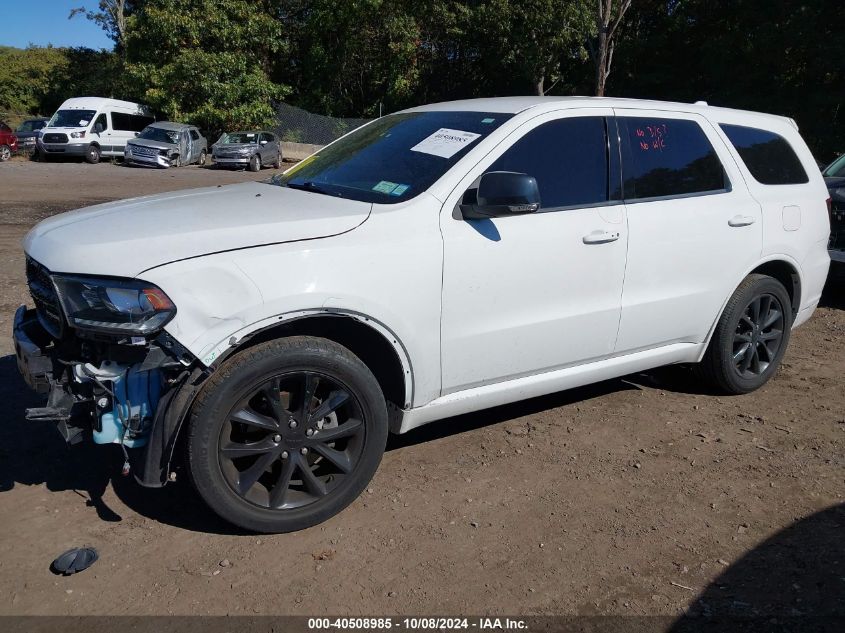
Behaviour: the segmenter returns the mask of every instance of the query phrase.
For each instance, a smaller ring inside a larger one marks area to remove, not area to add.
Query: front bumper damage
[[[16,312],[13,325],[13,339],[18,368],[29,388],[48,397],[45,406],[26,410],[26,419],[35,422],[53,422],[67,443],[74,444],[87,439],[102,444],[120,444],[126,456],[127,466],[140,484],[149,487],[160,487],[176,477],[171,466],[179,429],[207,373],[183,347],[165,332],[140,344],[127,344],[123,341],[79,337],[71,330],[56,340],[40,323],[35,310],[20,306]]]

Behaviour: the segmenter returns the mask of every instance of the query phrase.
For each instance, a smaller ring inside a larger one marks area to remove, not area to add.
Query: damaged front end
[[[19,307],[14,317],[13,335],[18,367],[29,387],[48,397],[45,406],[26,410],[27,420],[53,422],[70,445],[88,438],[98,444],[120,444],[125,456],[124,475],[132,471],[140,484],[157,488],[175,477],[170,470],[177,432],[206,373],[196,359],[161,327],[175,314],[175,307],[159,288],[138,280],[54,275],[32,259],[27,258],[27,280],[36,308]]]

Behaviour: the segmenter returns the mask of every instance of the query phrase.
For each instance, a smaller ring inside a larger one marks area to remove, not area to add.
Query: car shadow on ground
[[[842,631],[845,622],[845,504],[833,506],[802,519],[780,531],[749,551],[710,584],[689,606],[685,615],[676,621],[670,631],[674,633],[690,633],[696,631]]]
[[[845,310],[845,263],[832,262],[830,272],[821,297],[820,306],[836,309]]]

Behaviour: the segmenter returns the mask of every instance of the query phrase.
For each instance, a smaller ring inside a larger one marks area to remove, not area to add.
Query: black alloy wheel
[[[262,343],[236,354],[222,363],[208,380],[193,406],[187,441],[189,471],[196,490],[213,511],[232,523],[252,531],[276,533],[302,529],[326,520],[350,504],[368,484],[379,465],[387,439],[387,409],[380,385],[367,366],[346,348],[323,338],[296,336]]]
[[[748,304],[738,322],[734,336],[734,350],[733,359],[738,374],[745,379],[762,375],[778,356],[784,335],[784,309],[777,297],[767,293],[757,296]]]
[[[366,433],[362,409],[348,388],[336,379],[316,372],[298,371],[275,376],[250,389],[229,413],[227,421],[221,428],[218,449],[221,469],[233,491],[246,501],[265,508],[284,509],[309,505],[328,495],[355,467],[361,456]]]

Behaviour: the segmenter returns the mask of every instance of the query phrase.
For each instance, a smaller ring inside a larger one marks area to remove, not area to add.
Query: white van
[[[39,157],[43,159],[55,155],[80,156],[90,163],[98,163],[102,155],[123,157],[125,145],[128,140],[136,137],[140,131],[155,120],[148,107],[140,104],[102,97],[80,97],[66,100],[59,108],[42,131],[37,148]]]

